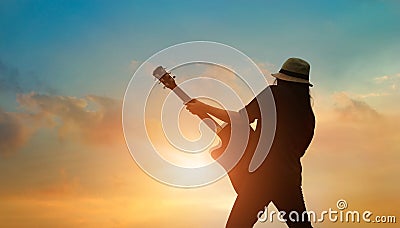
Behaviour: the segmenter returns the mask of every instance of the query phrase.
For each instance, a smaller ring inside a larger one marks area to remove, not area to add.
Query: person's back
[[[265,165],[273,174],[285,179],[287,178],[300,184],[301,178],[301,168],[300,159],[304,154],[313,137],[315,122],[314,115],[310,103],[309,95],[300,89],[296,88],[296,86],[302,86],[291,82],[279,81],[277,86],[272,86],[272,91],[275,101],[277,116],[276,130],[273,143]]]

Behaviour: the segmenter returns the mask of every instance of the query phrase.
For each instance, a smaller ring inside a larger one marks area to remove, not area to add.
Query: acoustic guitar
[[[208,113],[198,115],[205,123],[208,127],[216,133],[220,140],[220,144],[212,149],[210,153],[213,159],[219,162],[219,163],[227,172],[231,182],[237,194],[244,189],[243,186],[250,181],[250,176],[251,174],[248,169],[251,160],[253,156],[258,141],[254,130],[248,125],[249,136],[245,152],[242,155],[240,159],[234,167],[229,170],[229,165],[218,159],[222,154],[227,153],[228,156],[242,152],[240,151],[230,151],[226,149],[231,138],[231,125],[227,123],[222,126],[217,123]],[[162,66],[158,66],[153,72],[154,77],[167,88],[173,91],[185,104],[192,100],[181,88],[177,86],[173,76],[168,72]]]

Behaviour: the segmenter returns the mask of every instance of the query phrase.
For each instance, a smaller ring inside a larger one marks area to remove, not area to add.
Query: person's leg
[[[274,196],[273,202],[279,211],[284,211],[287,213],[284,217],[286,220],[286,224],[291,228],[312,228],[311,222],[309,221],[309,217],[306,212],[306,209],[303,197],[302,190],[301,186],[295,186],[293,187],[286,187],[280,191],[280,192],[275,198]]]
[[[268,206],[270,200],[266,199],[265,197],[261,197],[257,198],[257,194],[253,194],[239,194],[237,197],[230,214],[225,228],[251,228],[257,222],[258,218],[257,216],[260,211],[264,210],[264,206]]]

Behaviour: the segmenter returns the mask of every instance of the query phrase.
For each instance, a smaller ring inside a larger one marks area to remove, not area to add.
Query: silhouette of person
[[[238,194],[225,227],[237,227],[241,228],[252,227],[258,220],[258,214],[272,201],[279,211],[286,212],[282,217],[290,228],[312,227],[307,214],[302,192],[301,181],[302,168],[300,159],[305,153],[314,135],[315,119],[310,100],[309,89],[312,85],[309,80],[310,65],[304,60],[297,58],[289,58],[282,66],[278,73],[272,74],[276,79],[276,85],[271,85],[265,89],[245,107],[250,124],[257,118],[256,136],[260,144],[267,140],[260,138],[260,122],[269,120],[261,120],[260,107],[256,99],[267,95],[267,90],[270,89],[274,98],[276,110],[276,129],[274,138],[267,157],[256,171],[251,174],[251,180],[247,181]],[[208,105],[197,100],[193,100],[188,103],[186,108],[192,113],[197,115],[205,112],[229,123],[228,111]]]

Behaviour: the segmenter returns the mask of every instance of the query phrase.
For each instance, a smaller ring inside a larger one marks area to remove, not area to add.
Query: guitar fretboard
[[[176,86],[173,90],[173,91],[185,104],[191,100],[191,99],[180,87]]]

